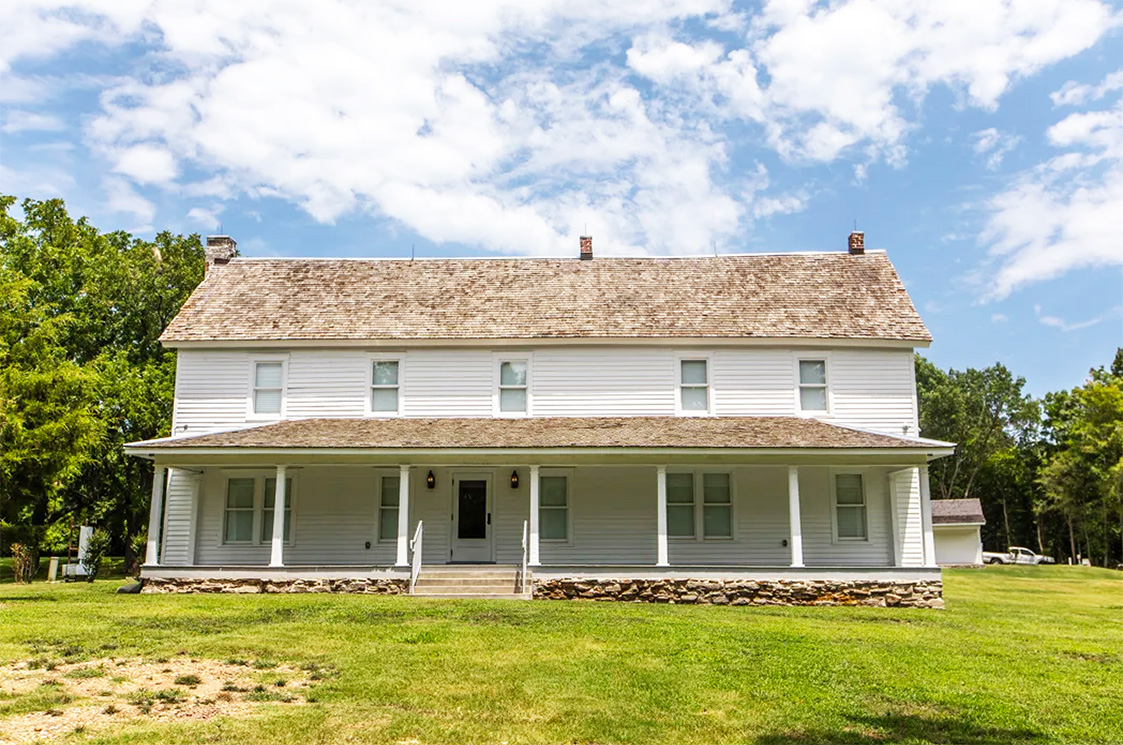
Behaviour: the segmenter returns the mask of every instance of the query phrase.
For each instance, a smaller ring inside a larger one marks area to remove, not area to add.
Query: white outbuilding
[[[983,565],[980,527],[986,523],[979,500],[974,498],[969,499],[950,499],[932,500],[931,508],[936,561],[941,566],[968,565]]]

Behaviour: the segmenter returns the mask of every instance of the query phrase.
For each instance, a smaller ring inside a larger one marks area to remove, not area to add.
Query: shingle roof
[[[378,448],[401,449],[490,448],[777,448],[837,448],[842,449],[943,447],[930,441],[915,440],[865,432],[800,417],[646,417],[584,418],[536,417],[523,419],[474,418],[394,419],[327,418],[292,420],[234,431],[135,443],[129,447],[155,450],[185,448]]]
[[[692,258],[504,259],[420,260],[233,259],[229,264],[213,266],[161,337],[166,342],[206,341],[617,338],[827,338],[927,341],[931,338],[890,261],[882,251],[864,254],[770,254]]]
[[[931,511],[933,524],[975,524],[986,523],[979,498],[970,498],[968,499],[940,499],[931,501]]]

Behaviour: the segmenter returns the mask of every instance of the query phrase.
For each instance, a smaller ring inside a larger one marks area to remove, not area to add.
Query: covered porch
[[[638,582],[633,599],[660,583],[869,583],[937,583],[927,488],[927,461],[950,452],[948,444],[862,432],[804,418],[684,418],[472,420],[300,420],[229,432],[136,443],[128,451],[156,462],[148,554],[142,577],[154,586],[256,582],[259,589],[293,587],[410,592],[424,567],[475,564],[515,568],[522,587],[544,597],[601,596],[600,588]]]

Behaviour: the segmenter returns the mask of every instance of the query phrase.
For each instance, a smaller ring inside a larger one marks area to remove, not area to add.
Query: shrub
[[[184,675],[181,675],[175,678],[173,682],[177,685],[192,686],[197,686],[202,682],[198,675],[191,674]]]
[[[25,544],[15,543],[10,546],[12,558],[14,581],[18,583],[29,583],[34,579],[38,569],[38,554]]]
[[[84,562],[87,572],[87,582],[93,582],[100,570],[103,560],[109,551],[111,538],[108,531],[99,528],[94,530],[87,541],[86,552]]]
[[[132,562],[127,571],[128,576],[137,578],[140,574],[141,568],[146,559],[147,549],[147,530],[138,533],[131,538],[129,542],[132,556]]]

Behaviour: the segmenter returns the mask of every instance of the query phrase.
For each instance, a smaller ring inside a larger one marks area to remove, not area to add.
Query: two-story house
[[[919,438],[913,354],[931,338],[886,254],[864,250],[862,234],[855,232],[846,251],[677,258],[593,258],[590,238],[574,259],[359,260],[237,258],[232,239],[208,238],[208,272],[161,339],[178,354],[172,437],[128,445],[128,452],[155,462],[148,555],[142,574],[148,591],[328,591],[474,593],[720,603],[839,602],[941,604],[932,535],[926,463],[952,453],[952,444]]]

